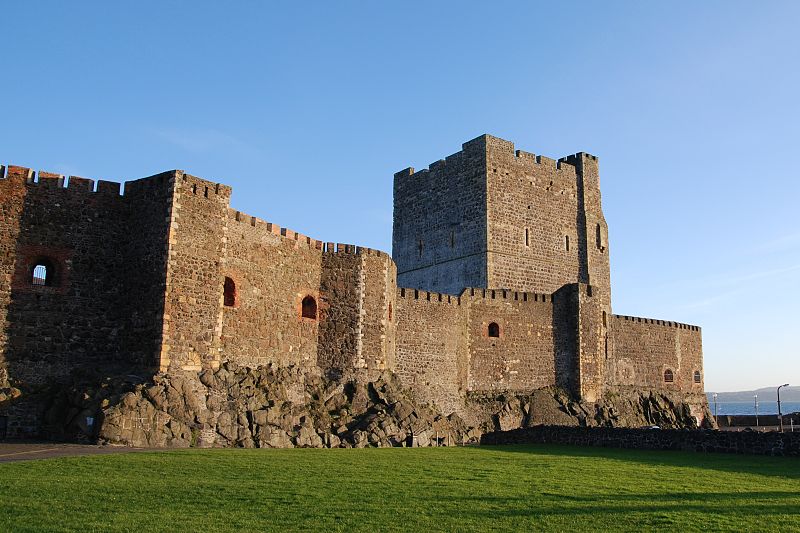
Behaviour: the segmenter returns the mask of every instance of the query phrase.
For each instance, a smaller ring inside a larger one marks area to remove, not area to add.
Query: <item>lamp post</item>
[[[788,387],[789,385],[788,383],[782,385],[777,388],[777,397],[778,415],[780,427],[780,432],[783,432],[783,424],[781,408],[780,393],[780,389],[784,387]]]
[[[719,425],[718,424],[717,416],[717,398],[718,394],[716,392],[714,393],[713,394],[714,408],[714,412],[715,424]]]
[[[758,414],[758,395],[754,393],[754,403],[755,411],[756,425],[757,429],[759,427]]]

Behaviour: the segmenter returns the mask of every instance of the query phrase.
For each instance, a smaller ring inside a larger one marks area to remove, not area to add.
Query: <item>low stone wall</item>
[[[780,422],[777,414],[756,415],[719,415],[717,418],[719,428],[734,427],[778,426]],[[800,412],[793,412],[795,413],[783,414],[783,420],[785,428],[788,432],[793,425],[796,431],[800,431]]]
[[[481,445],[526,444],[566,444],[586,446],[662,450],[671,450],[762,455],[800,456],[800,433],[757,432],[745,431],[741,432],[702,430],[666,430],[588,427],[538,426],[484,434],[481,439]]]

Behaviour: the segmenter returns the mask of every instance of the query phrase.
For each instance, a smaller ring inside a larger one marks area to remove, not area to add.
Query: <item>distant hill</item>
[[[777,401],[776,387],[769,387],[755,390],[731,392],[718,392],[717,402],[750,402],[754,400],[753,397],[757,393],[759,402]],[[781,388],[781,402],[800,402],[800,385]],[[713,401],[713,392],[706,392],[709,402]]]

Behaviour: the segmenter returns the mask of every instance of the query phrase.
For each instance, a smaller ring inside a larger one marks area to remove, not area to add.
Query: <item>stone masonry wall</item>
[[[486,135],[487,153],[488,283],[488,287],[551,293],[568,283],[588,283],[608,293],[610,306],[610,287],[607,236],[608,232],[601,206],[597,157],[582,153],[556,160],[515,149],[512,142]]]
[[[591,427],[538,426],[507,431],[500,431],[484,434],[481,439],[481,445],[534,444],[567,444],[583,446],[641,449],[728,453],[754,455],[766,455],[796,457],[800,456],[800,433],[715,431],[709,430],[660,430],[625,428]]]
[[[610,384],[645,388],[702,393],[704,389],[704,379],[702,363],[702,342],[700,327],[673,322],[617,315],[612,316],[609,368],[607,378]],[[673,372],[673,383],[664,383],[664,373],[667,369]],[[700,382],[695,384],[694,375],[695,371],[700,372]]]
[[[30,170],[12,166],[9,170],[0,165],[0,384],[6,383],[8,376],[7,362],[8,354],[8,313],[12,298],[11,283],[14,276],[17,242],[20,230],[21,215],[27,190],[25,184],[30,174]]]
[[[320,283],[322,268],[322,242],[313,240],[292,231],[233,210],[229,210],[226,255],[223,273],[235,282],[235,302],[233,306],[223,306],[222,352],[225,358],[252,367],[274,363],[282,366],[295,365],[307,366],[317,364],[318,321],[301,317],[301,303],[303,298],[310,295],[316,299],[320,312],[325,313],[326,300],[320,297]]]
[[[457,295],[466,287],[485,287],[487,282],[486,273],[486,151],[484,137],[463,144],[462,150],[417,172],[411,167],[394,175],[394,218],[392,255],[398,267],[398,285]]]
[[[9,377],[33,383],[63,378],[76,368],[118,364],[130,366],[132,370],[146,366],[152,368],[154,335],[133,335],[134,325],[126,320],[134,288],[127,275],[142,264],[129,255],[132,240],[136,238],[128,224],[134,199],[121,196],[119,183],[99,181],[95,192],[95,181],[72,176],[68,180],[57,174],[39,172],[37,182],[29,169],[10,167],[6,179],[0,180],[0,189],[3,200],[2,224],[7,231],[2,238],[4,248],[2,296],[4,316],[2,354]],[[32,280],[32,272],[37,263],[47,266],[46,285],[35,285]],[[144,310],[154,303],[144,293],[140,302]],[[155,214],[156,222],[166,214],[163,210]],[[148,182],[158,185],[157,178]]]
[[[487,137],[487,175],[489,255],[488,278],[489,287],[546,293],[553,293],[564,284],[582,281],[580,272],[577,222],[578,212],[578,195],[576,169],[571,165],[521,151],[514,151],[514,143],[493,137]]]
[[[320,287],[320,299],[322,307],[319,329],[319,345],[317,349],[317,361],[319,366],[328,370],[339,370],[365,366],[362,351],[361,323],[365,280],[362,265],[362,256],[356,253],[356,247],[342,244],[337,249],[331,244],[322,256],[322,275]]]
[[[362,340],[360,365],[370,370],[380,370],[393,369],[395,365],[396,310],[396,265],[386,253],[360,247],[362,260],[361,269],[364,285],[361,309],[361,332]]]
[[[440,411],[446,415],[463,409],[463,398],[466,393],[469,358],[467,329],[470,306],[459,297],[445,294],[401,288],[397,290],[396,307],[397,332],[396,343],[396,366],[395,371],[406,385],[412,388],[421,400],[436,404]]]
[[[225,254],[228,206],[231,192],[230,187],[201,179],[175,170],[171,182],[174,190],[169,237],[169,248],[163,327],[163,341],[160,366],[162,370],[198,370],[219,365],[221,352],[223,281],[222,271]]]
[[[121,351],[144,362],[144,367],[156,370],[160,367],[166,282],[169,230],[173,201],[172,173],[168,172],[126,183],[124,199],[127,205],[127,217],[122,223],[120,242],[123,246],[123,261],[120,275],[127,287],[127,297],[123,299],[123,310],[121,323],[117,325],[123,328],[124,334]]]
[[[469,304],[469,322],[468,326],[470,363],[468,389],[472,391],[530,391],[555,384],[554,335],[552,296],[548,295],[500,290],[468,289],[461,298]],[[491,322],[499,325],[499,337],[489,337],[488,330]]]

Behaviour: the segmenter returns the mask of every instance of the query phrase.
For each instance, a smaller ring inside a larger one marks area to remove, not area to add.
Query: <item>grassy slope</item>
[[[140,531],[285,530],[507,530],[516,529],[587,530],[620,529],[653,530],[669,527],[684,530],[800,530],[800,461],[796,459],[544,446],[519,447],[335,450],[194,450],[70,458],[0,465],[0,531],[113,530]]]

